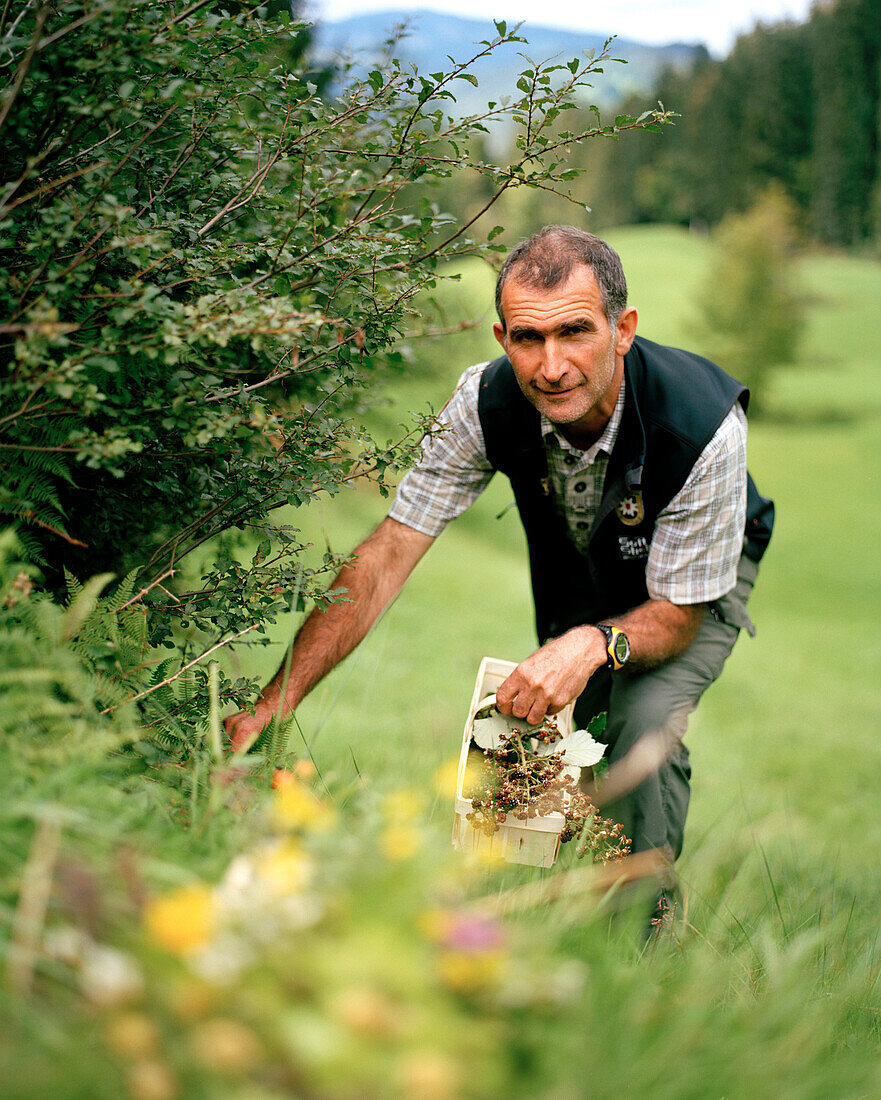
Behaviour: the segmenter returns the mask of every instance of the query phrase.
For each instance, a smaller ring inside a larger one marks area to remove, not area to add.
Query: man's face
[[[613,410],[623,371],[623,359],[635,335],[637,315],[634,308],[625,308],[613,329],[604,314],[599,286],[591,268],[577,267],[564,285],[545,291],[516,282],[516,267],[502,288],[502,309],[506,328],[496,322],[494,332],[511,362],[519,385],[526,398],[547,418],[576,435],[582,430],[591,435],[604,426]]]

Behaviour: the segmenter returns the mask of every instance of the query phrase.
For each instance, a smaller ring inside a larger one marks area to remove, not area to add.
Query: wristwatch
[[[617,628],[605,623],[599,623],[595,626],[603,633],[606,639],[607,657],[605,668],[616,671],[622,668],[627,662],[630,656],[630,644],[626,634]]]

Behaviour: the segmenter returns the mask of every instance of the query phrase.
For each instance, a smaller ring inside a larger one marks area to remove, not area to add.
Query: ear
[[[638,315],[636,308],[628,307],[623,310],[618,319],[616,327],[616,337],[615,350],[616,354],[623,356],[629,351],[636,334]]]
[[[493,325],[493,333],[497,341],[505,352],[507,355],[506,331],[500,322],[496,321]]]

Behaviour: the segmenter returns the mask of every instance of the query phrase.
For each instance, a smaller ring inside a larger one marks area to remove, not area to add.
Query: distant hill
[[[479,48],[474,44],[497,36],[492,20],[472,19],[425,11],[388,10],[315,24],[315,47],[318,58],[340,52],[366,67],[382,55],[383,44],[396,25],[406,23],[410,29],[395,51],[398,59],[415,63],[421,73],[437,72],[449,65],[448,54],[458,61],[468,60]],[[607,36],[569,31],[526,22],[520,32],[528,41],[528,45],[508,44],[473,66],[481,87],[476,88],[462,81],[456,89],[458,113],[465,114],[483,108],[488,100],[514,92],[512,76],[527,66],[517,52],[525,53],[536,62],[556,57],[565,62],[587,50],[600,52]],[[688,67],[696,57],[706,53],[703,47],[676,43],[658,47],[616,37],[611,56],[625,60],[627,65],[606,64],[604,74],[596,78],[590,100],[603,110],[613,107],[631,92],[643,94],[652,92],[658,71],[666,65],[681,69]]]

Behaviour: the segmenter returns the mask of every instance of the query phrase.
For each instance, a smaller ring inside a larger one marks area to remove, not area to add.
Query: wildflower
[[[457,759],[450,759],[442,764],[436,771],[434,777],[434,783],[437,793],[442,797],[451,799],[456,797],[458,786],[458,775],[459,763]]]
[[[317,769],[311,760],[298,760],[291,771],[280,767],[275,769],[271,784],[274,789],[280,789],[286,786],[295,785],[298,780],[309,781],[317,775]]]
[[[376,1040],[394,1038],[400,1031],[404,1021],[400,1010],[388,996],[378,989],[368,986],[359,985],[347,987],[336,992],[331,999],[330,1007],[331,1014],[351,1032]]]
[[[199,979],[187,976],[179,979],[168,989],[168,1005],[171,1012],[184,1020],[196,1020],[206,1016],[214,1010],[220,997],[217,987]]]
[[[459,1094],[459,1074],[457,1066],[448,1055],[432,1050],[418,1050],[410,1053],[402,1058],[397,1068],[396,1076],[404,1096],[416,1100],[454,1100]]]
[[[391,823],[380,833],[380,846],[383,854],[388,860],[401,861],[413,858],[418,852],[422,845],[422,835],[411,823]]]
[[[437,971],[442,984],[454,992],[465,994],[477,993],[495,984],[502,974],[504,955],[498,951],[489,951],[478,953],[468,951],[448,950],[442,952],[437,961]]]
[[[132,956],[114,948],[87,942],[84,949],[80,974],[80,985],[85,997],[100,1008],[111,1008],[136,1000],[143,992],[145,981],[142,971]]]
[[[295,763],[293,770],[294,775],[303,780],[310,780],[318,773],[315,765],[311,760],[301,759]]]
[[[287,840],[282,843],[266,849],[255,857],[257,878],[266,885],[273,896],[283,896],[299,892],[309,881],[312,871],[312,864],[301,845],[293,840]]]
[[[445,947],[465,952],[481,952],[503,947],[505,940],[504,931],[496,920],[473,913],[458,913],[452,910],[435,909],[427,911],[421,917],[419,923],[420,929],[426,937]]]
[[[184,954],[205,946],[216,931],[216,904],[212,893],[206,886],[192,885],[180,888],[149,903],[145,915],[146,932],[154,943],[175,954]]]
[[[273,818],[277,827],[284,830],[293,829],[302,829],[320,831],[330,828],[334,821],[335,816],[332,806],[318,798],[308,786],[291,773],[286,773],[291,777],[277,783],[273,810]]]
[[[504,931],[496,921],[474,914],[463,914],[452,911],[434,910],[424,913],[419,923],[421,932],[441,948],[437,963],[438,974],[442,983],[455,992],[473,993],[495,983],[501,974],[505,960],[503,948],[505,941]]]
[[[382,802],[382,812],[385,819],[390,822],[397,823],[404,823],[411,822],[417,818],[421,811],[421,799],[415,791],[403,789],[386,794]]]
[[[207,1068],[225,1074],[235,1075],[247,1073],[258,1065],[263,1055],[262,1044],[252,1029],[238,1020],[218,1017],[203,1022],[193,1029],[190,1039],[195,1058]]]
[[[143,1059],[153,1054],[159,1047],[160,1035],[158,1027],[150,1017],[140,1012],[127,1012],[111,1018],[107,1023],[105,1032],[108,1044],[116,1053],[128,1058]]]
[[[132,1100],[172,1100],[179,1095],[179,1086],[174,1074],[165,1063],[157,1059],[137,1061],[129,1068],[127,1075],[128,1091]]]

